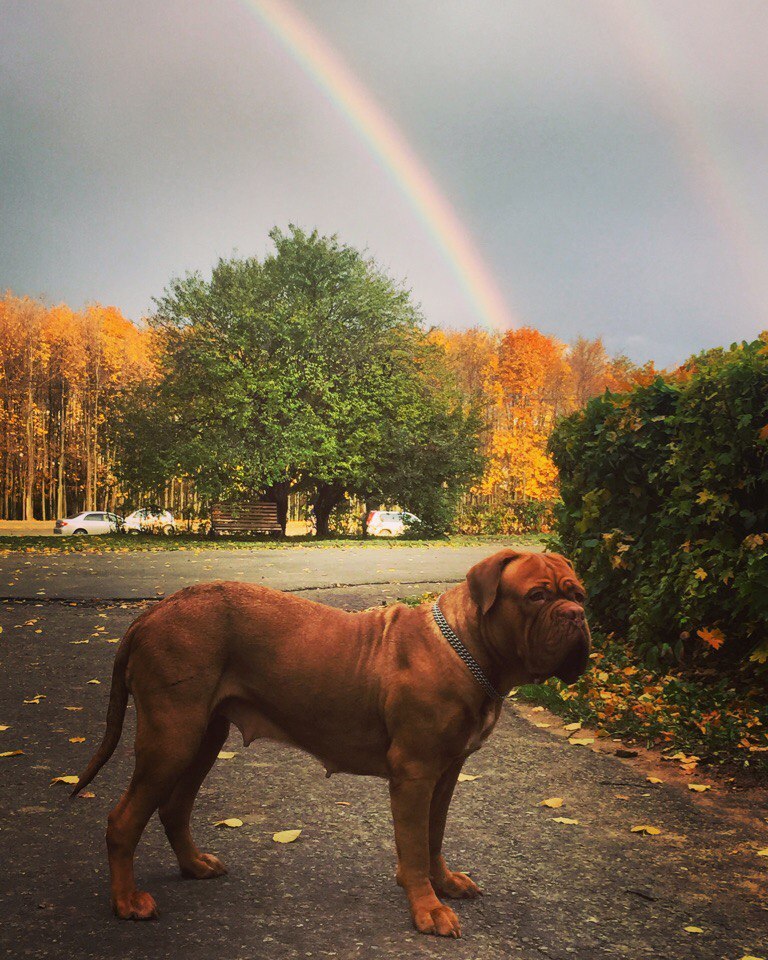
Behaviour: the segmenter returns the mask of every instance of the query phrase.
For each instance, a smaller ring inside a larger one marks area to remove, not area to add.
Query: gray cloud
[[[608,0],[586,2],[501,0],[377,4],[367,0],[304,0],[299,5],[397,121],[468,225],[521,320],[564,338],[603,334],[610,348],[667,364],[701,348],[756,334],[766,322],[762,268],[768,249],[768,81],[762,42],[768,28],[768,8],[761,1],[610,4]],[[171,276],[192,269],[208,270],[218,255],[264,253],[268,228],[292,220],[367,247],[394,275],[407,279],[431,323],[462,327],[478,319],[440,253],[402,195],[357,135],[243,3],[181,0],[6,2],[0,9],[0,219],[0,285],[77,305],[90,298],[116,304],[135,319],[148,310]],[[701,156],[678,136],[681,112],[717,173],[714,193],[699,184]],[[617,23],[615,7],[630,11]]]

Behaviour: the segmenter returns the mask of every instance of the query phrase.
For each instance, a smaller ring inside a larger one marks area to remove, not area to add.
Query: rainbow
[[[447,261],[473,309],[487,326],[503,331],[517,325],[503,295],[470,234],[429,172],[391,118],[387,116],[369,92],[312,24],[286,0],[242,0],[244,7],[255,13],[310,78],[324,93],[368,146],[372,154],[406,197]]]

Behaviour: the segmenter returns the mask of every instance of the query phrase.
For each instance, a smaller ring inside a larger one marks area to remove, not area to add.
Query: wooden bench
[[[283,533],[277,517],[277,507],[275,503],[259,501],[242,501],[238,502],[220,502],[212,504],[210,534],[217,537],[226,534],[245,534],[264,533],[278,535]]]

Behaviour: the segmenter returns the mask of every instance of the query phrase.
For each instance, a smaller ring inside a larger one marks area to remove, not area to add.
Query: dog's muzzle
[[[583,631],[580,636],[573,642],[555,672],[555,676],[566,684],[572,684],[583,674],[589,661],[590,646],[586,635]]]
[[[532,670],[535,682],[541,677],[554,676],[568,684],[575,682],[585,670],[588,664],[590,651],[590,636],[583,608],[575,602],[565,601],[548,611],[549,615],[540,622],[540,640],[532,645],[537,652],[536,665],[539,669]]]

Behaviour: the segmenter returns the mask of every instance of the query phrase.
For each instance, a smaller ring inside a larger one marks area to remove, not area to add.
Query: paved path
[[[31,557],[19,552],[0,557],[0,597],[133,599],[158,597],[197,582],[215,579],[233,579],[262,584],[285,590],[307,590],[344,585],[385,584],[393,585],[456,582],[463,579],[469,567],[495,551],[511,544],[507,540],[475,546],[450,546],[428,547],[393,545],[320,547],[312,546],[288,546],[273,549],[231,550],[211,549],[93,554],[79,553]]]
[[[138,857],[139,882],[156,896],[163,915],[156,924],[121,923],[110,918],[103,837],[106,815],[131,775],[132,707],[118,752],[92,785],[95,798],[66,801],[67,787],[49,784],[54,776],[79,772],[101,736],[114,646],[106,641],[120,636],[143,604],[8,602],[0,605],[0,725],[0,750],[23,749],[24,756],[0,760],[0,946],[12,957],[218,960],[270,958],[400,958],[604,960],[738,960],[747,954],[768,958],[767,861],[755,855],[768,839],[748,801],[739,819],[719,813],[717,788],[702,800],[668,784],[650,787],[640,765],[570,744],[553,729],[539,729],[509,710],[488,744],[466,768],[481,779],[459,785],[449,821],[447,853],[454,868],[470,870],[487,894],[481,901],[458,904],[465,937],[456,943],[419,936],[411,929],[402,893],[393,882],[394,852],[385,784],[373,779],[338,776],[326,780],[318,763],[299,753],[263,741],[246,750],[233,734],[227,747],[237,756],[219,762],[203,788],[194,820],[202,848],[217,852],[230,868],[230,876],[209,882],[181,881],[157,821],[149,826]],[[396,585],[321,591],[323,600],[361,607],[410,590]],[[302,828],[301,840],[283,847],[270,840],[275,830]],[[246,825],[236,830],[217,830],[213,821],[237,815]],[[631,834],[631,825],[656,824],[663,832],[654,838]],[[560,811],[540,806],[540,800],[557,795],[566,799]],[[178,585],[178,569],[156,583],[165,590]],[[38,557],[18,585],[27,589],[38,565]],[[431,558],[424,553],[414,576],[424,577]],[[554,822],[558,814],[580,821],[575,826]],[[300,571],[281,567],[287,583]],[[229,570],[241,560],[219,556]],[[685,933],[686,925],[702,928],[703,934]],[[314,554],[316,571],[327,562]],[[44,693],[37,705],[22,702]]]

